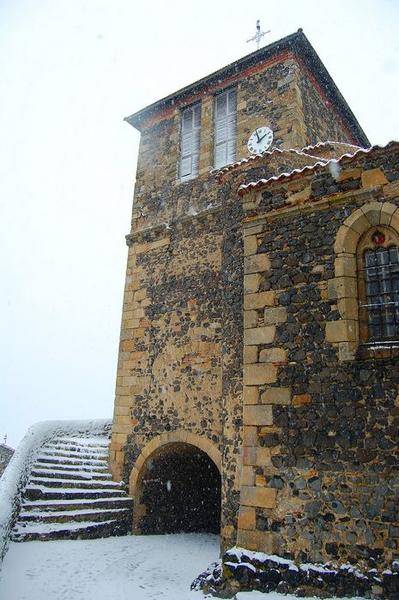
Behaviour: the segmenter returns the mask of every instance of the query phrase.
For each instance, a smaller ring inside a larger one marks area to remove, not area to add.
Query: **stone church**
[[[355,562],[372,559],[386,565],[399,556],[398,493],[399,343],[399,144],[372,147],[352,112],[301,29],[144,108],[125,120],[141,133],[130,233],[126,236],[128,252],[110,457],[114,479],[127,481],[133,501],[133,532],[142,533],[185,531],[220,531],[224,549],[235,544],[300,560]]]

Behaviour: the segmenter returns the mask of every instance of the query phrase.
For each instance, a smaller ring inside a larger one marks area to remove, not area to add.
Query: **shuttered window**
[[[230,89],[220,94],[215,97],[215,122],[214,165],[217,169],[235,161],[236,157],[236,89]]]
[[[182,113],[181,130],[181,147],[180,170],[180,180],[188,179],[197,175],[199,170],[200,131],[201,123],[201,105],[199,103],[192,106],[185,108]]]

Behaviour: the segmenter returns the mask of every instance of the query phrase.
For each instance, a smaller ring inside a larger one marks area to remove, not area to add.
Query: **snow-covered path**
[[[0,600],[175,600],[202,599],[202,593],[190,591],[190,585],[194,578],[213,561],[217,560],[219,551],[219,536],[204,534],[180,534],[157,536],[131,536],[88,540],[11,543],[0,574]]]

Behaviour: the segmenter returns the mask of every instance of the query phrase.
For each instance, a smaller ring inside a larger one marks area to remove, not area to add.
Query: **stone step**
[[[21,510],[25,512],[32,510],[37,510],[45,512],[55,511],[56,512],[67,511],[99,509],[116,508],[132,508],[132,499],[128,496],[92,499],[69,499],[67,502],[62,499],[52,499],[40,500],[29,502],[25,501],[22,505]]]
[[[118,508],[89,509],[62,511],[42,511],[36,509],[20,513],[18,521],[18,526],[28,522],[33,523],[44,523],[57,522],[61,523],[72,522],[81,522],[90,521],[88,522],[126,519],[131,519],[131,507]]]
[[[36,479],[41,477],[54,479],[61,478],[65,480],[75,480],[79,479],[84,481],[92,479],[105,480],[110,480],[113,478],[109,472],[86,471],[68,470],[49,468],[41,468],[43,467],[36,468],[34,467],[31,474]]]
[[[92,448],[80,446],[70,446],[72,447],[64,446],[49,446],[45,445],[40,450],[43,452],[48,452],[51,454],[65,454],[68,456],[80,456],[84,455],[87,456],[108,456],[108,446],[101,448]]]
[[[53,440],[42,447],[32,468],[28,484],[24,492],[20,514],[12,533],[12,540],[17,541],[68,539],[106,537],[113,535],[124,535],[131,532],[132,508],[132,499],[128,497],[121,484],[113,481],[108,466],[108,438],[62,436]]]
[[[78,488],[93,489],[109,489],[121,490],[120,484],[111,480],[100,480],[92,478],[92,479],[85,478],[81,479],[54,478],[39,476],[41,477],[31,476],[29,483],[29,487],[43,486],[49,488],[53,488],[74,489]]]
[[[65,488],[53,488],[46,486],[29,486],[25,489],[25,497],[29,500],[52,499],[61,499],[67,501],[71,499],[82,499],[111,498],[125,495],[124,491],[120,489],[86,488],[69,489]]]
[[[72,452],[80,451],[84,450],[88,452],[94,451],[95,452],[104,452],[108,451],[109,444],[109,440],[103,444],[98,443],[96,444],[80,444],[76,443],[57,440],[52,440],[54,441],[49,442],[42,447],[46,448],[57,449]]]
[[[53,439],[47,444],[54,445],[64,445],[68,446],[91,447],[99,447],[103,448],[108,447],[110,442],[110,438],[106,437],[99,436],[90,438],[62,437]]]
[[[61,463],[57,464],[46,462],[39,462],[34,464],[34,469],[45,470],[49,472],[53,472],[57,471],[65,473],[71,472],[90,473],[101,473],[111,475],[109,471],[108,465],[104,463],[100,465],[87,465],[83,464],[79,465]]]
[[[76,460],[91,460],[108,461],[108,453],[102,452],[94,452],[78,451],[74,452],[43,447],[37,457],[44,458],[49,457],[62,458],[66,458]]]
[[[36,460],[35,464],[38,465],[39,464],[68,465],[96,466],[101,467],[107,468],[107,460],[87,459],[81,458],[59,457],[55,457],[51,455],[39,455]]]
[[[68,523],[60,523],[46,524],[42,523],[34,524],[28,524],[24,527],[15,527],[12,533],[11,540],[17,542],[38,540],[45,541],[67,539],[90,539],[122,535],[126,535],[129,530],[127,522],[116,520],[109,520],[102,522],[92,522],[86,524],[70,522]]]

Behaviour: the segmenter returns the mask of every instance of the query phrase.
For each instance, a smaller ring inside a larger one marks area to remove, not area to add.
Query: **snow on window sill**
[[[388,359],[395,358],[399,357],[399,341],[393,341],[391,342],[380,342],[364,343],[359,346],[357,353],[357,358],[361,360],[374,359]]]

